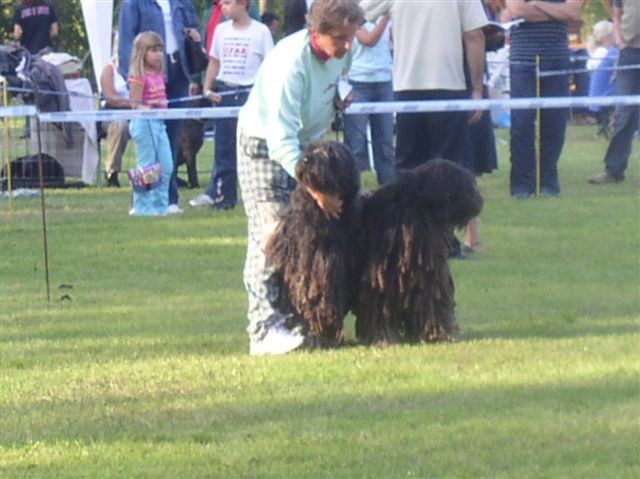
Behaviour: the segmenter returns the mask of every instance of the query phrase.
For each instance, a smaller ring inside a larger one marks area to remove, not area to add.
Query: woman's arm
[[[371,31],[367,30],[364,26],[359,29],[356,33],[356,37],[362,46],[372,47],[376,45],[387,27],[390,19],[388,15],[384,15]]]
[[[627,45],[623,35],[622,28],[622,19],[623,9],[619,7],[613,6],[613,15],[614,33],[616,46],[620,49],[624,49]]]
[[[100,78],[101,93],[105,100],[106,106],[111,108],[126,109],[131,108],[131,104],[129,100],[118,95],[115,90],[114,77],[114,67],[109,64],[103,69]]]

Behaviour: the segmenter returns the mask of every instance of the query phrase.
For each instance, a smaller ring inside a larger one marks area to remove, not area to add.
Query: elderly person
[[[244,206],[248,217],[248,247],[244,273],[244,282],[249,295],[249,318],[250,355],[284,354],[301,346],[305,338],[298,332],[285,328],[285,316],[275,305],[278,293],[272,281],[273,272],[265,257],[264,246],[269,235],[277,225],[279,214],[287,204],[294,185],[295,167],[300,158],[303,147],[310,141],[322,138],[330,126],[337,109],[345,106],[337,94],[337,85],[349,67],[353,39],[364,18],[357,0],[315,0],[308,14],[309,27],[281,40],[262,63],[254,86],[246,103],[240,111],[238,126],[238,170]],[[338,217],[341,209],[341,199],[310,192],[328,216]]]

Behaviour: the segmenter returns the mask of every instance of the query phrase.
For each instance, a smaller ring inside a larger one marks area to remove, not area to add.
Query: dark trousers
[[[398,113],[396,120],[396,169],[410,169],[436,158],[443,158],[462,164],[465,151],[468,113],[464,111],[448,112]],[[465,90],[458,91],[448,90],[407,90],[405,91],[396,91],[394,95],[397,101],[464,99],[468,96]]]
[[[511,111],[511,194],[535,194],[536,182],[536,109],[519,109]],[[541,188],[552,194],[560,193],[557,164],[564,145],[568,116],[568,109],[543,109],[541,113],[540,128],[540,174]],[[510,65],[511,98],[537,97],[536,65],[523,62],[515,62]],[[569,80],[568,73],[540,78],[540,97],[564,97],[569,95]],[[541,59],[540,71],[552,71],[567,70],[569,66],[568,56],[549,60]]]
[[[209,183],[204,192],[215,201],[230,206],[235,206],[237,202],[237,188],[238,184],[237,173],[237,155],[236,140],[237,118],[224,118],[215,120],[215,142],[214,165]],[[231,106],[241,106],[246,102],[249,92],[248,87],[230,88],[219,82],[216,82],[216,92],[221,93],[226,93],[218,105],[226,107]]]
[[[624,106],[620,105],[615,108],[614,129],[604,160],[607,173],[617,179],[623,179],[631,152],[634,134],[637,128],[640,115],[640,106]],[[630,69],[628,70],[618,70],[616,74],[616,80],[615,95],[640,95],[640,69]],[[618,66],[635,65],[640,65],[640,49],[628,47],[620,51]]]
[[[185,97],[189,94],[189,86],[190,80],[184,74],[179,58],[172,59],[168,56],[165,58],[167,75],[166,93],[169,100]],[[174,167],[169,184],[169,205],[178,204],[179,198],[177,179],[177,174],[176,153],[179,146],[182,120],[166,120],[165,123],[170,144]],[[186,101],[182,102],[169,102],[169,108],[184,108],[188,105]]]

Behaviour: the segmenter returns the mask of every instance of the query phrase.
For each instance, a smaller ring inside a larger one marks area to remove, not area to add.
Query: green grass
[[[586,184],[587,175],[601,171],[606,141],[592,139],[595,127],[572,127],[561,163],[562,197],[514,201],[508,197],[508,147],[500,145],[500,170],[479,180],[487,204],[481,218],[481,235],[488,249],[486,256],[453,263],[462,336],[457,344],[380,348],[348,347],[338,351],[296,353],[282,357],[253,358],[247,355],[246,298],[242,283],[246,227],[242,209],[217,214],[206,208],[167,218],[128,218],[129,192],[124,189],[50,190],[46,195],[52,299],[46,303],[39,199],[2,200],[0,251],[0,476],[37,478],[118,477],[549,477],[640,478],[640,179],[637,143],[625,183],[597,188]],[[202,160],[202,183],[207,180],[207,158]],[[184,190],[183,202],[199,193]],[[348,319],[348,335],[353,339],[353,319]]]

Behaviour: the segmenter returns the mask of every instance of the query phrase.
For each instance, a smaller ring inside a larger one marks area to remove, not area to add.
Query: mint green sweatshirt
[[[266,140],[270,158],[280,164],[290,176],[295,177],[295,166],[300,157],[304,145],[313,140],[322,139],[330,126],[335,114],[334,99],[336,92],[336,85],[340,77],[346,74],[351,58],[350,52],[341,59],[332,58],[323,63],[311,52],[309,30],[301,30],[281,40],[266,57],[259,69],[256,81],[247,101],[240,111],[238,126],[246,136],[260,138]]]

